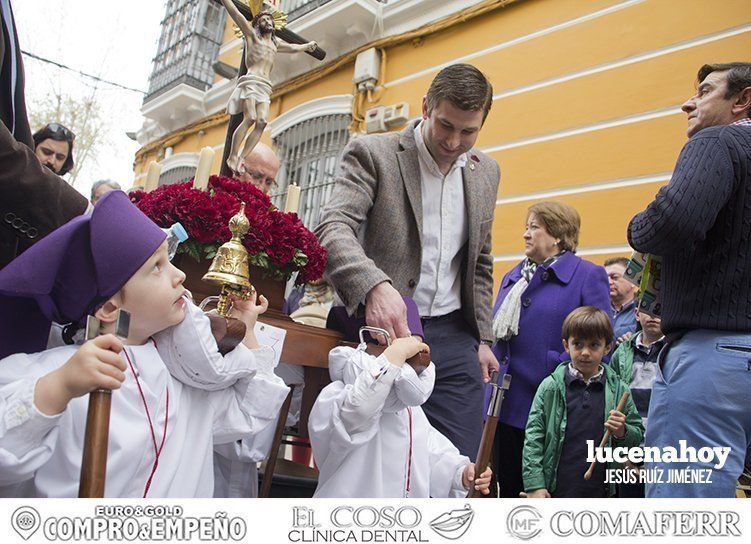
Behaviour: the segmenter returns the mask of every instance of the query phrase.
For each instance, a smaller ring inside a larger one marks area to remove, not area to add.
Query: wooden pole
[[[86,425],[79,491],[79,498],[100,498],[104,497],[106,474],[111,398],[111,391],[102,389],[90,393]]]
[[[280,410],[279,416],[273,439],[271,448],[267,459],[263,477],[263,481],[258,496],[260,498],[268,498],[270,493],[272,482],[274,472],[278,455],[279,448],[284,430],[287,417],[295,387],[295,385],[291,385],[290,390]]]
[[[509,374],[505,374],[500,385],[498,384],[499,376],[498,372],[494,371],[491,377],[490,383],[493,389],[483,430],[480,446],[476,457],[475,468],[475,478],[479,477],[489,466],[497,425],[499,420],[500,410],[505,392],[509,388],[511,377]],[[474,482],[470,486],[469,498],[482,498],[483,494],[478,490],[474,489]]]
[[[617,411],[622,412],[624,408],[630,394],[627,389],[622,395],[616,409]],[[584,475],[584,480],[589,480],[593,473],[596,466],[597,460],[593,460],[588,469]],[[604,435],[598,448],[603,448],[609,440],[612,433],[607,428]]]
[[[90,392],[84,441],[79,487],[79,498],[100,498],[104,497],[108,448],[109,426],[111,406],[111,390],[101,389]],[[124,310],[120,310],[115,325],[115,335],[121,338],[127,338],[129,332],[130,314]],[[101,324],[97,318],[89,316],[87,321],[86,336],[87,341],[99,336]]]

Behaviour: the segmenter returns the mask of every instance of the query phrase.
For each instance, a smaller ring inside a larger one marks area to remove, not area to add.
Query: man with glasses
[[[61,176],[69,172],[74,167],[73,154],[73,143],[75,139],[75,134],[63,125],[55,122],[47,125],[33,134],[34,146],[35,154],[43,165],[46,166],[55,173]]]
[[[248,156],[244,160],[241,174],[237,175],[239,180],[252,183],[267,195],[277,186],[276,179],[280,166],[280,163],[275,153],[269,146],[259,142]]]

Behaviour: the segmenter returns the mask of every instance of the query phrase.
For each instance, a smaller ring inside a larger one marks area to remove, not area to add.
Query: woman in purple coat
[[[494,460],[502,497],[518,497],[523,488],[522,475],[522,451],[528,414],[537,388],[559,363],[568,359],[561,338],[562,325],[566,316],[577,307],[589,305],[599,308],[611,315],[608,278],[604,268],[584,260],[575,255],[580,227],[580,216],[572,206],[558,202],[541,202],[529,207],[524,235],[526,257],[504,276],[494,308],[493,330],[497,340],[492,349],[501,366],[501,373],[508,372],[513,378],[502,408],[494,448]]]

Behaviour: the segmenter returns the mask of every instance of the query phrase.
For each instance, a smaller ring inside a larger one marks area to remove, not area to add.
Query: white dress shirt
[[[422,135],[423,122],[419,122],[414,131],[421,177],[422,209],[423,213],[422,226],[422,259],[420,277],[413,296],[421,316],[443,316],[461,307],[461,277],[460,270],[468,237],[468,222],[466,213],[462,169],[468,160],[465,154],[460,155],[453,164],[448,174],[444,175],[441,171],[427,148]]]

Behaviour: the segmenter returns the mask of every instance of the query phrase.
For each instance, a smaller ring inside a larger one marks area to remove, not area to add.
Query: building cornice
[[[289,128],[305,120],[326,115],[343,114],[350,114],[352,105],[353,95],[349,94],[344,94],[325,97],[312,100],[299,105],[278,116],[269,123],[268,127],[270,131],[272,139]]]

